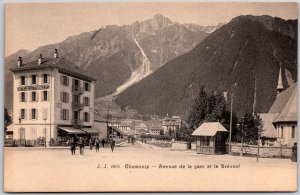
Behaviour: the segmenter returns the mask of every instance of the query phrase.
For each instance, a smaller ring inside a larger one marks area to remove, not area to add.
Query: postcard
[[[297,68],[298,6],[297,2],[182,2],[136,3],[132,2],[56,3],[5,3],[5,85],[4,192],[11,192],[279,192],[297,192],[297,143],[298,139],[297,116]]]

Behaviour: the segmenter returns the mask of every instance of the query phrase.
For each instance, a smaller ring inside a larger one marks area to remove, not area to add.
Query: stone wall
[[[266,147],[260,146],[259,151],[259,155],[260,157],[275,158],[290,158],[292,155],[292,149],[293,148],[284,146],[280,147],[276,147],[272,146]],[[251,155],[256,156],[257,154],[257,147],[258,146],[254,145],[243,146],[244,155]],[[231,148],[231,152],[234,154],[240,154],[242,150],[242,149],[241,145],[232,145]]]
[[[187,144],[189,143],[185,142],[173,142],[172,145],[171,150],[187,150]],[[193,142],[191,144],[191,150],[196,150],[196,144],[197,143]]]

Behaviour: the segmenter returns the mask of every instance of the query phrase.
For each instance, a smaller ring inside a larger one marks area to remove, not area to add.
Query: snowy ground
[[[134,145],[131,144],[120,147],[116,147],[114,152],[111,152],[110,148],[101,148],[99,153],[90,150],[86,147],[84,156],[80,155],[78,149],[73,157],[68,149],[5,148],[4,151],[5,159],[4,186],[6,191],[124,191],[222,191],[226,190],[235,191],[242,191],[246,190],[255,191],[271,191],[275,190],[287,191],[296,190],[297,183],[297,163],[293,163],[288,159],[261,159],[256,163],[256,158],[252,158],[224,155],[220,155],[216,156],[195,154],[195,151],[172,151],[145,144],[138,143]],[[231,168],[222,168],[222,164],[231,166]],[[136,166],[139,168],[131,168]]]

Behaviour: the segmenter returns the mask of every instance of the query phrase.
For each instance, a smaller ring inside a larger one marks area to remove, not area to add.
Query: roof
[[[96,81],[96,77],[95,79],[91,74],[88,74],[85,70],[77,66],[73,63],[63,57],[59,57],[55,59],[53,58],[43,58],[41,65],[38,64],[38,60],[33,61],[28,63],[26,63],[21,66],[15,66],[9,69],[13,72],[24,71],[28,70],[39,69],[56,68],[63,72],[63,73],[70,74],[73,76],[85,79]]]
[[[67,132],[67,133],[72,134],[85,134],[86,132],[82,130],[70,127],[57,127],[60,129]]]
[[[92,128],[84,128],[80,129],[82,130],[89,134],[96,134],[100,133],[100,131],[96,129]]]
[[[297,84],[293,84],[288,88],[280,93],[274,102],[270,109],[268,113],[281,113],[285,107],[288,101],[294,92],[296,89],[297,91]]]
[[[278,116],[278,113],[259,113],[260,118],[261,116],[262,122],[262,128],[263,132],[262,133],[262,137],[275,138],[277,137],[277,133],[276,129],[273,124],[274,119]]]
[[[192,136],[213,136],[218,132],[228,132],[228,131],[221,123],[217,122],[205,122],[196,129],[192,134]]]
[[[116,131],[123,135],[127,135],[129,134],[116,127],[110,127],[112,126],[108,127],[111,128]]]
[[[281,113],[275,118],[274,122],[292,122],[297,121],[297,114],[298,102],[297,104],[298,98],[297,91],[297,87],[295,87],[292,94],[291,95],[287,101]]]

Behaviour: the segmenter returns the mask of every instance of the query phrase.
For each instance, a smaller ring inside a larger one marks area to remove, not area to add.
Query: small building
[[[196,151],[197,153],[210,154],[225,154],[226,152],[226,143],[228,136],[228,131],[221,123],[217,122],[205,122],[199,126],[192,134],[193,137],[194,135],[197,139],[196,144]]]

